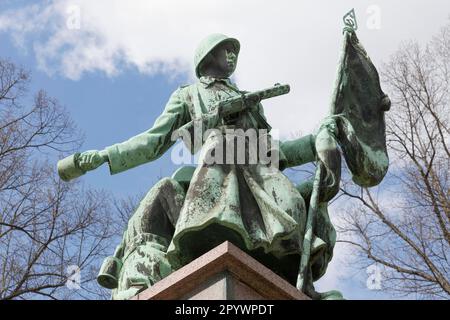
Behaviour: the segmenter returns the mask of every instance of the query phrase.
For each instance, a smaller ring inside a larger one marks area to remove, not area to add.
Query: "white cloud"
[[[267,116],[274,127],[280,129],[282,137],[301,128],[305,133],[313,130],[317,123],[327,114],[341,42],[342,15],[351,8],[355,7],[360,26],[359,35],[376,64],[393,52],[401,40],[414,37],[426,41],[444,24],[450,8],[447,0],[437,1],[431,6],[424,1],[410,1],[407,5],[381,0],[376,4],[380,9],[379,29],[368,29],[367,22],[373,23],[373,3],[361,1],[324,1],[317,3],[306,1],[283,0],[275,2],[263,2],[255,0],[240,1],[236,0],[227,1],[135,0],[131,1],[111,0],[55,0],[14,10],[0,14],[0,31],[9,31],[19,44],[24,45],[25,41],[31,41],[40,68],[50,73],[59,73],[71,79],[79,79],[87,72],[100,71],[114,77],[128,67],[135,67],[141,72],[150,74],[161,73],[169,76],[186,75],[193,79],[192,64],[193,53],[198,42],[209,33],[220,32],[237,37],[243,43],[236,79],[242,88],[251,90],[269,86],[276,82],[291,84],[292,90],[288,96],[277,98],[265,103]],[[68,21],[73,18],[73,6],[79,6],[81,21],[79,30],[67,28]],[[412,20],[427,21],[427,25],[411,24]]]
[[[342,17],[350,8],[355,7],[360,27],[357,34],[377,67],[391,55],[402,41],[414,38],[424,43],[430,39],[447,21],[450,10],[450,2],[446,0],[435,0],[431,6],[427,1],[416,0],[407,2],[380,0],[375,2],[358,0],[328,1],[315,1],[281,0],[277,1],[239,0],[218,1],[206,0],[122,0],[49,0],[42,3],[9,10],[0,14],[0,32],[8,32],[21,49],[32,49],[38,62],[38,67],[50,74],[56,73],[75,80],[81,79],[88,72],[100,71],[110,76],[117,76],[128,68],[137,68],[141,73],[152,74],[158,73],[171,77],[182,75],[193,81],[193,53],[198,42],[209,33],[220,32],[239,38],[242,46],[236,79],[242,89],[251,90],[267,87],[277,82],[290,84],[292,89],[288,96],[279,97],[264,103],[269,122],[285,137],[300,130],[304,133],[311,132],[328,111],[342,39]],[[342,272],[339,261],[334,260],[321,286],[330,290],[337,285],[338,277]],[[68,27],[74,17],[73,5],[80,8],[80,29]],[[343,256],[346,249],[337,245],[335,256]],[[373,12],[380,12],[379,22],[372,16]],[[378,27],[369,30],[368,25]]]

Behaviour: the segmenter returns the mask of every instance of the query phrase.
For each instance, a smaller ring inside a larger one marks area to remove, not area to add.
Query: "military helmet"
[[[221,34],[211,34],[201,41],[199,45],[196,50],[194,60],[195,72],[197,77],[200,78],[200,66],[203,61],[208,54],[217,46],[222,43],[226,41],[232,42],[236,49],[236,53],[238,54],[240,49],[240,44],[238,40],[234,38],[231,38],[225,35]]]

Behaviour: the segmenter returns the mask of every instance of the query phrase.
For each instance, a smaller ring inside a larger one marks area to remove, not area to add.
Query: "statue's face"
[[[213,63],[213,67],[215,70],[216,76],[224,78],[230,77],[235,70],[237,63],[237,52],[235,46],[230,42],[223,42],[216,47],[211,53],[214,61]]]

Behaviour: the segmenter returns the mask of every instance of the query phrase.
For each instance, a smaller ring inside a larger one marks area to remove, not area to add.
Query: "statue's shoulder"
[[[189,92],[189,91],[193,89],[192,88],[196,86],[196,83],[192,83],[194,84],[187,84],[181,85],[177,88],[177,92],[182,93],[180,94],[185,94]]]
[[[184,100],[190,95],[188,94],[190,85],[186,84],[187,85],[181,85],[172,92],[171,97],[172,98]]]
[[[198,84],[196,81],[196,83],[180,85],[176,91],[181,98],[186,101],[191,101],[191,98],[194,92],[196,92]]]

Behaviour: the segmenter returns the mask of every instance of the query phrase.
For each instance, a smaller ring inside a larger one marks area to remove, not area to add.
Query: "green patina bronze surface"
[[[113,289],[113,299],[128,299],[227,239],[254,257],[314,299],[338,299],[343,297],[338,291],[319,293],[314,290],[313,282],[323,276],[332,257],[337,236],[328,216],[328,202],[338,193],[341,170],[341,150],[356,183],[362,186],[374,186],[382,180],[388,167],[385,139],[384,112],[389,109],[389,99],[381,90],[377,72],[355,34],[356,24],[354,11],[345,16],[344,43],[330,115],[324,119],[316,133],[291,141],[285,141],[278,144],[270,138],[270,127],[265,118],[261,100],[288,93],[289,85],[277,85],[269,89],[251,93],[240,90],[229,78],[235,69],[240,48],[238,40],[219,34],[211,35],[201,42],[195,54],[195,71],[198,79],[196,83],[181,87],[172,94],[164,110],[151,129],[121,143],[113,145],[101,151],[91,150],[61,161],[58,165],[58,171],[64,180],[75,178],[107,161],[112,175],[157,159],[175,143],[176,137],[182,137],[192,153],[200,151],[198,165],[179,168],[171,178],[165,178],[154,185],[141,202],[129,222],[121,242],[113,256],[106,258],[97,279],[102,286]],[[242,138],[241,132],[256,129],[257,139],[265,141],[266,151],[274,161],[267,163],[259,155],[255,163],[249,161],[252,146],[245,144],[245,161],[241,162],[229,147],[233,142]],[[314,179],[295,186],[282,172],[285,168],[294,167],[316,161],[317,167]],[[232,154],[232,161],[216,161]],[[223,150],[223,157],[217,154],[218,150]],[[208,134],[195,135],[197,131]],[[209,162],[212,154],[215,162]]]

